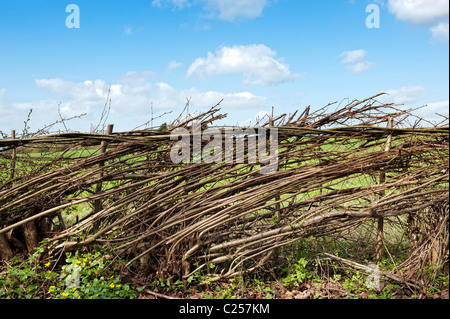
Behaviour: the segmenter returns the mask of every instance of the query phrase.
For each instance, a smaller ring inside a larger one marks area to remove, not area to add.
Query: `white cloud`
[[[280,60],[275,58],[276,52],[264,45],[260,44],[255,44],[246,46],[242,45],[230,47],[223,47],[217,50],[215,54],[208,52],[207,57],[196,59],[189,68],[187,72],[187,77],[195,76],[201,78],[208,78],[219,75],[236,74],[243,74],[243,83],[248,84],[267,86],[282,83],[297,77],[291,73],[289,67]]]
[[[6,109],[4,109],[2,102],[3,97],[6,91],[6,89],[4,88],[0,88],[0,114],[2,114],[2,118],[6,112]]]
[[[123,29],[124,34],[128,35],[132,35],[131,34],[133,30],[131,26],[124,26],[124,31]]]
[[[261,111],[255,114],[255,121],[257,122],[266,120],[270,119],[267,117],[270,115],[269,112],[265,111]]]
[[[266,101],[266,97],[257,96],[249,92],[226,93],[215,91],[200,91],[196,88],[192,88],[179,91],[163,81],[155,84],[155,88],[153,92],[153,97],[154,105],[160,108],[173,108],[178,106],[184,106],[187,98],[190,99],[190,105],[195,108],[208,108],[213,106],[223,99],[224,100],[220,105],[225,109],[249,109],[258,107]]]
[[[449,15],[449,0],[389,0],[388,7],[390,12],[394,14],[397,19],[409,22],[416,25],[421,25],[430,28],[434,42],[441,42],[448,41],[448,33],[449,25],[448,21]]]
[[[369,69],[374,66],[374,63],[366,60],[367,51],[360,49],[359,50],[347,51],[343,52],[340,56],[341,58],[341,63],[347,65],[346,67],[347,71],[354,73],[361,73]]]
[[[169,63],[167,67],[167,71],[169,72],[174,70],[182,66],[182,64],[176,61],[173,61],[169,62]]]
[[[430,103],[428,103],[426,107],[427,111],[435,113],[437,113],[448,116],[449,112],[449,100],[444,100],[446,101],[441,101]]]
[[[0,88],[0,113],[2,110],[2,99],[6,91],[6,89],[4,88]]]
[[[222,20],[232,21],[239,18],[245,18],[252,19],[261,16],[264,9],[267,6],[268,2],[267,0],[242,0],[238,1],[232,0],[207,0],[206,3],[205,8],[208,12]]]
[[[202,5],[207,14],[211,18],[217,18],[221,20],[232,21],[242,18],[249,19],[260,17],[264,9],[268,4],[269,0],[238,0],[240,1],[232,0],[199,0],[195,1],[183,0],[153,0],[152,3],[153,6],[161,8],[169,6],[175,9],[181,9],[195,5]]]
[[[386,102],[391,102],[397,104],[412,104],[417,102],[421,100],[422,96],[425,92],[424,88],[420,86],[407,86],[397,89],[393,89],[385,91],[388,95],[382,96],[382,100]]]
[[[238,126],[245,127],[249,127],[260,124],[261,125],[268,121],[269,119],[270,113],[267,111],[259,111],[252,117],[238,123]]]
[[[448,17],[449,13],[449,0],[389,0],[388,7],[390,12],[394,14],[400,20],[411,22],[416,24],[420,24],[435,23],[437,20]]]
[[[341,57],[344,58],[340,61],[343,63],[354,63],[365,59],[365,55],[368,53],[366,51],[359,49],[361,50],[346,51],[341,54]]]
[[[200,108],[210,107],[218,103],[221,99],[225,99],[221,104],[222,107],[229,109],[250,109],[260,107],[267,99],[267,98],[255,95],[249,92],[229,93],[225,93],[214,91],[201,92],[194,88],[187,91],[181,91],[179,94],[181,99],[188,95],[192,97],[191,101],[191,105],[195,105]]]
[[[385,4],[384,0],[373,0],[374,3],[383,7],[385,6]]]
[[[445,120],[444,116],[448,117],[449,115],[449,100],[443,100],[445,101],[440,101],[428,103],[424,104],[423,107],[420,108],[414,112],[417,115],[427,120],[435,123],[439,123]]]
[[[144,29],[141,27],[137,27],[129,25],[127,25],[123,27],[123,34],[127,35],[125,36],[129,36],[131,35],[142,31]]]
[[[119,78],[118,81],[121,84],[117,84],[124,95],[132,95],[137,96],[144,95],[152,89],[152,86],[149,80],[158,76],[152,71],[142,71],[138,72],[134,71],[129,71],[131,72],[127,72],[125,76]]]
[[[182,9],[190,5],[189,0],[153,0],[151,5],[162,8],[164,6],[172,6],[177,9]]]
[[[429,103],[424,103],[424,97],[426,90],[420,86],[405,86],[397,89],[392,89],[385,91],[388,95],[382,95],[377,99],[382,103],[392,103],[404,105],[404,108],[418,108],[413,111],[414,114],[428,121],[439,123],[445,119],[437,114],[448,116],[449,112],[449,100],[438,101]]]
[[[52,115],[57,116],[58,104],[61,103],[60,108],[61,115],[66,118],[76,116],[85,113],[90,113],[94,114],[98,111],[101,111],[106,101],[108,94],[109,84],[102,80],[77,82],[69,81],[58,78],[51,78],[49,79],[35,79],[35,85],[39,88],[54,94],[54,99],[39,100],[22,103],[13,103],[13,108],[20,110],[32,108],[34,118],[39,117],[39,114],[45,113],[48,116]],[[111,86],[111,93],[115,95],[120,88],[116,86]]]
[[[79,123],[84,127],[71,129],[89,130],[91,124],[97,124],[108,96],[108,90],[110,90],[109,96],[111,100],[110,121],[118,125],[119,131],[125,124],[127,129],[133,129],[151,118],[151,104],[155,115],[171,110],[175,113],[180,112],[186,103],[186,98],[190,99],[190,107],[199,109],[212,107],[223,99],[221,106],[223,110],[232,109],[252,109],[260,107],[266,102],[267,98],[262,96],[258,96],[246,91],[238,92],[202,91],[196,88],[177,89],[164,82],[150,82],[155,73],[148,71],[143,72],[129,72],[115,83],[110,84],[103,80],[90,80],[79,82],[68,81],[60,78],[42,79],[36,79],[35,83],[37,87],[51,93],[53,97],[43,100],[37,100],[24,103],[14,103],[6,104],[2,102],[6,89],[0,89],[0,127],[6,128],[10,125],[18,127],[22,126],[28,110],[33,108],[32,121],[38,129],[59,119],[58,110],[59,103],[62,116],[66,118],[84,113],[88,113]]]
[[[146,80],[151,73],[145,72],[128,72],[125,76],[119,79],[120,83],[111,85],[109,96],[112,102],[112,113],[120,115],[141,115],[146,113],[151,102],[156,109],[171,109],[185,105],[186,98],[191,98],[191,105],[200,108],[211,107],[224,98],[223,107],[232,108],[252,108],[256,107],[265,101],[264,97],[256,96],[249,92],[227,93],[215,91],[200,91],[195,88],[184,90],[177,90],[165,82],[150,83]],[[54,93],[60,98],[65,99],[62,110],[65,116],[71,116],[81,108],[86,112],[102,109],[108,95],[109,85],[104,80],[86,81],[77,83],[60,79],[40,79],[35,81],[39,87]]]
[[[430,32],[432,33],[432,37],[433,41],[438,42],[444,42],[449,41],[449,23],[446,23],[442,22],[430,28]]]
[[[42,88],[55,94],[61,98],[88,102],[97,102],[106,97],[106,94],[108,86],[104,81],[100,80],[90,81],[86,81],[78,83],[64,80],[59,78],[53,78],[51,79],[36,79],[35,83],[38,88]]]

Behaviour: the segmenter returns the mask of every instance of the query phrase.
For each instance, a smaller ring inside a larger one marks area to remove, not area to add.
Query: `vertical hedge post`
[[[102,210],[102,203],[100,199],[98,199],[94,201],[94,213],[96,213]],[[100,153],[103,154],[106,152],[107,142],[102,140],[101,144]],[[109,124],[107,128],[107,130],[106,134],[108,135],[112,135],[114,125],[113,124]],[[101,192],[102,188],[102,181],[100,181],[96,184],[95,193]],[[99,163],[99,167],[103,167],[104,166],[104,162],[103,161]],[[100,172],[100,177],[102,177],[104,172]]]
[[[11,180],[14,179],[15,173],[15,166],[17,153],[16,152],[16,147],[13,147],[12,151],[11,166],[10,178]],[[11,130],[11,138],[13,139],[17,138],[15,136],[15,130]]]
[[[279,201],[280,201],[281,197],[278,193],[274,199],[276,203],[275,204],[275,215],[274,213],[275,223],[277,223],[277,225],[280,221],[281,205]],[[279,255],[279,251],[276,247],[273,251],[273,259],[276,264],[278,263]],[[274,127],[273,112],[273,108],[272,110],[272,114],[269,119],[269,130]],[[271,133],[270,135],[269,142],[271,146],[274,142],[273,137]]]
[[[9,244],[9,242],[7,238],[6,233],[2,233],[1,235],[0,233],[0,260],[5,259],[9,259],[13,257],[13,252]],[[14,147],[12,151],[11,164],[10,178],[12,179],[14,178],[15,170],[15,168],[16,148]],[[15,139],[15,130],[11,130],[11,135],[12,139]],[[0,216],[0,229],[5,226],[3,223],[3,221]]]
[[[377,263],[380,263],[382,258],[383,251],[384,225],[384,221],[383,217],[378,217],[377,220],[377,236],[376,253],[376,257],[375,259]],[[385,148],[385,152],[389,152],[391,148],[392,138],[392,134],[388,135]],[[385,172],[381,172],[380,177],[380,184],[385,183],[386,179],[386,177]],[[393,128],[393,118],[388,118],[388,128]]]

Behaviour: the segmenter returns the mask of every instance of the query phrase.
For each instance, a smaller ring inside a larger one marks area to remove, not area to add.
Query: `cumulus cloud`
[[[449,19],[449,0],[389,0],[388,5],[389,11],[395,15],[397,19],[411,23],[415,25],[427,26],[432,34],[432,39],[437,42],[448,41]]]
[[[398,104],[413,104],[421,100],[425,91],[424,87],[418,86],[406,86],[398,89],[392,89],[385,91],[388,95],[382,96],[382,100],[393,103]]]
[[[242,0],[238,1],[234,0],[200,0],[196,1],[182,0],[152,0],[152,6],[163,8],[168,6],[174,9],[181,9],[195,5],[201,5],[209,18],[217,18],[221,20],[232,21],[239,19],[252,19],[261,16],[264,9],[268,4],[269,0]]]
[[[249,92],[228,93],[224,93],[215,91],[210,91],[202,92],[194,88],[187,91],[183,91],[179,92],[180,98],[188,95],[192,97],[191,104],[196,105],[201,108],[208,107],[214,105],[222,99],[225,101],[220,105],[226,108],[230,108],[243,110],[244,109],[249,109],[256,108],[262,105],[267,99],[266,97],[257,96]]]
[[[4,88],[0,88],[0,111],[2,115],[7,111],[4,109],[2,101],[3,99],[4,93],[5,95],[6,89]]]
[[[445,119],[440,115],[448,116],[449,112],[449,99],[445,100],[426,103],[425,97],[426,89],[420,86],[406,86],[396,89],[392,89],[385,91],[387,95],[380,96],[378,100],[383,103],[393,103],[402,105],[406,108],[419,108],[414,110],[414,114],[423,118],[428,121],[439,123]]]
[[[133,129],[151,118],[151,104],[155,114],[170,111],[179,112],[184,106],[188,97],[191,107],[199,109],[211,107],[223,99],[221,106],[224,110],[229,109],[240,109],[238,110],[257,108],[264,104],[267,98],[262,96],[258,96],[246,91],[238,92],[203,91],[193,87],[186,89],[177,89],[167,83],[152,81],[153,72],[146,71],[144,72],[129,72],[112,84],[100,79],[77,82],[65,80],[60,78],[36,79],[35,83],[38,88],[50,92],[53,96],[49,99],[32,101],[24,103],[13,103],[5,105],[2,101],[5,90],[0,88],[0,110],[3,114],[0,118],[0,127],[5,127],[12,122],[11,118],[16,117],[15,123],[22,124],[28,110],[33,109],[33,121],[37,126],[49,124],[59,119],[58,110],[59,105],[62,116],[66,118],[85,113],[89,114],[83,118],[83,128],[75,128],[73,129],[89,130],[89,125],[97,123],[106,101],[111,99],[110,120],[117,124],[127,125],[127,129]]]
[[[267,0],[242,0],[238,1],[232,0],[207,0],[206,3],[205,8],[213,17],[217,17],[222,20],[232,21],[239,18],[245,18],[252,19],[261,16],[264,9],[267,6],[268,2]]]
[[[433,23],[440,19],[448,18],[449,12],[449,0],[389,0],[388,5],[389,11],[394,14],[400,20],[411,22],[417,24]]]
[[[347,71],[354,73],[361,73],[369,69],[374,66],[374,63],[366,60],[367,51],[360,49],[359,50],[347,51],[344,52],[340,55],[342,64],[346,64]]]
[[[50,115],[57,116],[58,106],[60,103],[60,110],[61,114],[65,119],[85,113],[93,115],[96,111],[101,111],[108,95],[109,84],[104,81],[100,80],[77,82],[69,81],[58,78],[50,78],[48,79],[35,79],[35,86],[53,94],[51,99],[33,101],[20,103],[15,103],[12,105],[14,109],[20,110],[33,108],[33,119],[40,120],[37,117],[44,113],[49,117],[47,121],[50,121]],[[118,86],[112,86],[111,91],[117,90]]]
[[[104,94],[108,87],[107,83],[103,81],[99,80],[91,81],[86,81],[78,83],[76,82],[68,81],[58,78],[53,78],[49,79],[35,79],[35,85],[39,88],[41,88],[55,94],[59,97],[65,99],[69,99],[79,101],[92,102],[96,102],[100,101],[102,97],[106,97]]]
[[[447,100],[432,102],[424,104],[424,105],[413,113],[431,122],[438,123],[445,121],[445,117],[449,117],[449,100]]]
[[[151,101],[156,109],[165,109],[183,106],[187,98],[191,98],[191,105],[201,108],[213,106],[222,99],[224,99],[224,106],[230,108],[254,107],[265,100],[265,98],[256,96],[249,92],[227,93],[215,91],[200,91],[196,88],[192,88],[185,90],[178,90],[164,82],[151,83],[146,80],[148,74],[141,72],[130,72],[120,79],[120,83],[110,85],[103,80],[87,81],[77,83],[60,79],[45,79],[35,80],[38,86],[56,94],[59,98],[65,98],[71,106],[71,101],[79,107],[83,105],[88,106],[86,110],[93,110],[92,106],[102,107],[108,95],[112,101],[113,112],[120,114],[128,114],[132,111],[139,112],[145,112]]]
[[[448,117],[449,111],[449,100],[444,100],[446,101],[441,101],[429,103],[426,106],[427,110],[434,113],[438,113],[443,115],[447,115]]]
[[[436,42],[444,42],[449,41],[449,23],[446,23],[442,22],[430,28],[430,32],[432,33],[432,40]]]
[[[152,100],[154,101],[154,105],[160,108],[173,108],[178,106],[184,106],[187,98],[190,98],[190,105],[195,108],[207,108],[213,106],[223,99],[224,100],[221,104],[222,107],[228,109],[249,109],[258,107],[268,99],[265,97],[257,96],[249,92],[225,93],[217,91],[201,91],[196,88],[178,90],[164,82],[157,82],[152,93]]]
[[[159,7],[161,8],[167,6],[171,6],[174,8],[178,9],[182,9],[185,7],[189,6],[190,4],[189,0],[153,0],[152,3],[153,6]]]
[[[131,35],[133,30],[131,26],[124,26],[123,33],[127,35]]]
[[[182,65],[182,64],[176,61],[171,61],[167,66],[167,71],[169,72],[181,67]]]
[[[257,112],[254,117],[255,117],[255,122],[257,123],[262,121],[266,121],[269,120],[270,113],[267,111],[259,111],[261,112]]]
[[[214,53],[208,52],[207,57],[196,59],[189,68],[187,72],[187,77],[209,78],[220,75],[239,74],[243,74],[243,83],[248,84],[266,86],[282,83],[297,77],[291,73],[288,66],[279,59],[276,59],[276,52],[264,45],[260,44],[252,45],[238,45],[231,47],[222,47]]]
[[[252,117],[248,118],[245,120],[238,123],[238,126],[245,127],[250,127],[256,125],[261,125],[268,121],[270,116],[270,113],[267,111],[259,111]]]
[[[4,94],[5,94],[6,90],[5,88],[0,88],[0,110],[2,110],[2,101]]]
[[[129,25],[125,25],[123,28],[123,34],[127,35],[125,36],[129,36],[131,35],[142,31],[144,29],[141,27],[137,27]]]
[[[27,120],[27,116],[30,110],[33,109],[31,119],[32,119],[31,123],[26,123],[35,131],[47,124],[51,124],[53,121],[49,115],[49,111],[52,107],[57,112],[58,103],[55,101],[45,101],[26,103],[11,103],[7,101],[5,97],[6,93],[6,88],[0,88],[0,132],[10,135],[10,130],[15,130],[18,134],[24,127],[24,121]],[[41,124],[39,127],[33,127],[33,125],[36,121]],[[51,102],[52,106],[49,106]]]

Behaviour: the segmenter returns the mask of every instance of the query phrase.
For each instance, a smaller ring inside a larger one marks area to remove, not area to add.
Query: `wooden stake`
[[[100,199],[94,201],[94,213],[96,213],[102,210],[102,203]],[[107,142],[102,140],[101,144],[100,153],[103,154],[106,152]],[[114,125],[113,124],[109,124],[107,128],[107,135],[111,135],[112,134]],[[95,193],[101,192],[102,188],[102,182],[100,181],[96,186]],[[100,162],[98,167],[104,167],[104,162]],[[103,176],[103,172],[101,172],[99,176]]]
[[[275,205],[275,216],[274,214],[275,221],[274,221],[277,225],[280,221],[280,213],[281,211],[280,196],[278,193],[275,197],[276,204]],[[273,251],[273,259],[276,265],[278,263],[279,255],[279,251],[276,247]],[[269,128],[270,130],[273,126],[274,127],[273,113],[274,111],[272,106],[272,115],[270,116],[269,123]],[[270,133],[270,139],[269,137],[270,145],[274,143],[272,135]]]
[[[15,170],[16,156],[17,156],[16,151],[16,147],[13,147],[12,152],[11,166],[10,179],[14,179],[15,174]],[[15,130],[12,130],[11,133],[11,138],[14,139],[16,138],[15,134]]]
[[[1,233],[3,234],[0,234],[0,260],[5,259],[9,259],[13,257],[13,252],[10,246],[5,233]]]
[[[10,246],[7,238],[5,233],[1,233],[3,234],[0,234],[0,260],[4,259],[8,259],[13,257],[13,252]],[[14,178],[15,166],[16,153],[16,149],[15,146],[12,150],[11,168],[10,177],[12,179]],[[15,130],[11,130],[12,139],[15,139]],[[0,227],[3,227],[3,222],[1,216],[0,219]]]
[[[384,225],[384,221],[383,217],[378,217],[377,222],[377,238],[376,253],[376,257],[375,259],[377,263],[380,263],[382,258],[383,250]],[[385,149],[385,152],[389,152],[391,147],[392,139],[392,134],[390,134],[387,138]],[[385,183],[386,177],[385,172],[380,173],[380,184],[381,184]],[[388,118],[388,128],[393,128],[393,118]]]
[[[31,221],[23,225],[23,233],[25,242],[28,252],[28,253],[32,253],[34,249],[38,246],[39,240],[37,230],[34,221]]]

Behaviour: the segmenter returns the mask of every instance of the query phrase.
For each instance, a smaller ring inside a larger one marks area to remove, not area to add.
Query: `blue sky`
[[[186,99],[190,98],[190,113],[202,112],[223,99],[222,110],[229,115],[224,124],[249,124],[274,107],[277,114],[300,111],[310,104],[314,110],[334,101],[364,99],[380,92],[389,92],[383,101],[404,104],[407,108],[428,105],[417,112],[429,120],[439,120],[436,112],[448,115],[449,87],[449,4],[448,0],[243,0],[135,0],[131,1],[99,0],[1,0],[0,5],[0,130],[8,134],[11,129],[22,130],[28,111],[32,107],[31,128],[36,129],[59,119],[58,106],[64,118],[87,112],[83,118],[71,121],[68,126],[73,130],[89,131],[91,124],[97,124],[110,88],[111,110],[108,122],[114,123],[116,131],[129,130],[150,120],[152,105],[154,116],[173,111],[153,123],[170,122],[183,110]],[[379,9],[379,28],[367,28],[366,19],[372,13],[365,10],[372,3]],[[75,12],[65,10],[70,3],[79,7],[79,28],[68,28],[65,20]]]

